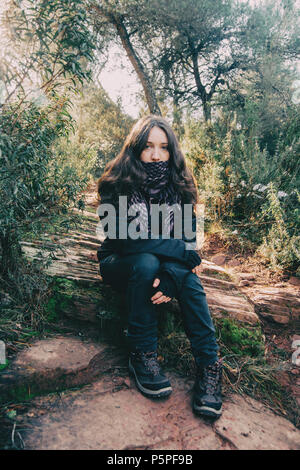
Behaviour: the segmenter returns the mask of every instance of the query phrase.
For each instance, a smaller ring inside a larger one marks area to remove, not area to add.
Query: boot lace
[[[203,371],[203,377],[205,385],[206,391],[206,393],[210,394],[214,394],[217,390],[219,383],[220,383],[221,365],[218,361],[217,363],[206,367]]]
[[[145,353],[142,353],[142,359],[147,370],[148,370],[155,376],[159,375],[160,373],[160,367],[157,358],[157,354],[154,352],[149,352]]]

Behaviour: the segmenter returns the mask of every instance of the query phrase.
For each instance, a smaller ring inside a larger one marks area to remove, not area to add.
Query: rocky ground
[[[171,450],[236,450],[240,449],[263,450],[279,449],[295,450],[300,448],[300,432],[298,419],[291,420],[288,413],[275,411],[269,406],[244,394],[239,394],[227,387],[222,416],[215,423],[195,416],[191,408],[193,379],[175,372],[167,371],[173,386],[173,394],[167,399],[154,401],[146,398],[138,392],[134,383],[128,375],[126,350],[99,333],[103,318],[109,316],[115,300],[113,296],[103,297],[104,288],[97,271],[95,252],[99,242],[95,236],[96,217],[90,212],[86,212],[81,231],[51,239],[64,245],[65,254],[57,257],[48,273],[80,282],[83,287],[72,304],[62,308],[64,315],[57,327],[57,331],[30,343],[13,356],[9,367],[0,371],[0,403],[5,409],[0,428],[0,447],[6,449],[65,449],[130,450],[134,449]],[[201,277],[213,317],[218,318],[225,314],[246,325],[263,325],[266,351],[282,358],[282,369],[278,371],[278,379],[295,402],[300,404],[300,366],[296,346],[299,336],[300,303],[299,299],[300,287],[296,278],[280,279],[269,275],[267,270],[249,258],[237,256],[216,239],[204,247],[203,271]],[[29,257],[34,255],[40,244],[36,241],[22,246]],[[85,286],[91,286],[102,294],[97,300],[86,293]],[[96,206],[92,190],[87,196],[88,210]]]
[[[217,421],[212,422],[195,416],[191,410],[192,380],[168,373],[174,390],[168,399],[150,400],[141,395],[127,374],[126,362],[121,351],[112,349],[109,345],[97,344],[70,336],[61,336],[38,342],[29,349],[22,352],[14,365],[22,370],[31,368],[29,373],[40,379],[43,374],[52,380],[53,393],[36,397],[25,403],[10,408],[10,412],[15,411],[14,425],[12,438],[15,448],[51,450],[109,449],[122,450],[144,449],[159,450],[218,450],[250,449],[255,450],[295,450],[300,448],[300,430],[283,417],[277,415],[259,402],[249,397],[232,393],[225,398],[223,415]],[[53,392],[61,376],[68,388],[86,382],[82,388]],[[9,430],[9,423],[5,423]]]

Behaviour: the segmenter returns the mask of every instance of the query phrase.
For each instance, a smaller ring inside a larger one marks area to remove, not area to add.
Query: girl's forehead
[[[168,139],[167,135],[164,130],[156,126],[155,126],[151,129],[150,130],[148,136],[148,141],[152,140],[150,139],[164,141],[167,143],[168,143]]]

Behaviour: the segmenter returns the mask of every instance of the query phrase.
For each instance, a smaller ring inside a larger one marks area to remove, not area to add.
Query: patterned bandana
[[[163,161],[161,162],[151,162],[149,163],[141,162],[147,175],[146,181],[141,189],[132,193],[129,198],[128,207],[134,206],[134,208],[139,210],[138,219],[140,223],[139,230],[148,231],[148,237],[151,237],[151,205],[154,204],[171,206],[176,205],[179,209],[181,206],[181,196],[176,192],[174,187],[170,180],[170,168],[169,161]],[[167,216],[163,218],[159,229],[159,233],[166,232],[171,234],[174,226],[174,215],[173,211],[169,210]]]

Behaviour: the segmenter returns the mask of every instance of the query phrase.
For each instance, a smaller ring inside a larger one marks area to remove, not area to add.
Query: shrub
[[[292,109],[287,120],[277,134],[276,144],[270,146],[275,148],[273,155],[265,148],[261,148],[258,136],[250,129],[239,127],[235,116],[231,119],[224,113],[212,124],[207,125],[200,121],[191,120],[186,123],[186,130],[183,142],[183,148],[193,167],[202,201],[205,205],[205,223],[208,231],[215,226],[221,227],[223,237],[227,239],[228,244],[232,242],[243,251],[243,247],[251,247],[251,251],[262,257],[271,269],[297,272],[300,266],[299,245],[299,218],[300,208],[299,201],[300,167],[299,160],[300,130],[299,113]],[[251,124],[256,130],[259,124],[255,122]]]

